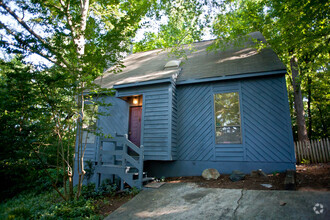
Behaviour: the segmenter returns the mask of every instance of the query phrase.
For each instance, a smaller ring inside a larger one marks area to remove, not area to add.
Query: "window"
[[[241,122],[240,118],[239,97],[239,92],[231,92],[229,93],[222,93],[214,95],[215,115],[216,137],[216,144],[241,144]]]

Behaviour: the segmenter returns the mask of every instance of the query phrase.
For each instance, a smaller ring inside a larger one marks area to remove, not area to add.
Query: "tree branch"
[[[75,37],[75,33],[73,24],[72,20],[73,22],[73,19],[70,13],[69,12],[69,8],[70,6],[69,1],[66,6],[65,3],[62,1],[64,0],[60,0],[60,3],[63,8],[64,8],[63,11],[65,13],[67,22],[69,27],[71,31],[71,35],[73,38],[74,40],[76,36]]]
[[[39,50],[28,44],[17,36],[17,34],[16,34],[0,21],[0,27],[3,27],[7,32],[8,33],[14,37],[19,44],[19,45],[5,41],[1,40],[0,42],[1,44],[13,46],[19,48],[23,50],[26,50],[30,52],[35,53],[46,59],[52,63],[56,64],[60,66],[64,67],[62,63],[59,62],[55,59],[43,53]]]
[[[2,0],[0,0],[0,6],[6,10],[9,14],[31,34],[36,38],[38,39],[40,43],[44,45],[49,51],[55,55],[57,55],[66,67],[68,67],[70,66],[68,62],[55,51],[49,44],[36,33],[21,19],[6,5],[4,4]],[[7,30],[11,30],[8,28],[6,28],[4,24],[2,23],[1,23],[6,29]],[[16,41],[18,37],[18,35],[17,38],[15,37]],[[57,61],[56,64],[59,64]],[[62,66],[64,65],[59,65]]]
[[[13,12],[9,7],[4,4],[2,0],[0,0],[0,6],[3,8],[24,27],[27,31],[38,39],[42,44],[47,45],[48,45],[48,43],[32,30],[28,25]]]

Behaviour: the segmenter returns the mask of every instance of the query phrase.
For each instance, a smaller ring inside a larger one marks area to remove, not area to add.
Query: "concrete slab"
[[[158,188],[165,184],[165,182],[153,182],[149,183],[143,187],[150,188]]]
[[[308,192],[286,191],[267,191],[247,190],[227,189],[201,188],[192,183],[168,183],[157,189],[145,189],[130,201],[119,208],[105,219],[210,219],[280,219],[330,219],[330,192]]]

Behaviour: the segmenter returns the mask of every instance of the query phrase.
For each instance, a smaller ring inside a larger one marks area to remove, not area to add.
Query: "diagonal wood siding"
[[[171,116],[170,121],[171,119],[171,147],[172,145],[171,151],[171,155],[173,160],[176,160],[177,158],[177,123],[178,119],[177,112],[177,91],[175,83],[173,82],[171,85],[171,93],[170,95],[172,96],[170,100],[171,100],[170,105],[172,109]]]
[[[212,109],[213,105],[211,97],[211,86],[203,84],[205,85],[197,85],[181,86],[177,88],[178,102],[178,160],[213,160],[214,158],[213,136],[212,131]]]
[[[282,87],[285,85],[284,76],[282,77],[272,77],[253,79],[242,81],[242,103],[245,137],[246,161],[290,162],[293,158],[293,143],[291,129],[288,112],[288,103],[285,89]]]
[[[288,102],[285,84],[285,79],[283,75],[270,77],[254,78],[243,80],[237,80],[215,83],[184,85],[178,86],[177,90],[178,102],[178,140],[177,144],[178,160],[223,161],[243,161],[266,162],[290,162],[294,161],[294,151]],[[239,91],[240,99],[240,106],[242,133],[242,144],[231,144],[215,145],[214,105],[213,95],[217,93]]]

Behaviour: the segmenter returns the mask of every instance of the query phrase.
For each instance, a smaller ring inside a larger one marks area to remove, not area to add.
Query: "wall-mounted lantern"
[[[133,100],[133,104],[136,105],[139,103],[138,97],[134,97]]]

